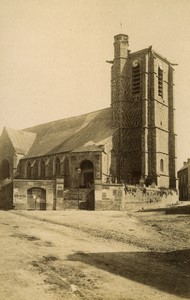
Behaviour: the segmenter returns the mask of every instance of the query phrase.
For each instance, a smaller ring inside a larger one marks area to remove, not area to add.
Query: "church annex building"
[[[0,138],[0,208],[31,209],[64,209],[68,208],[105,209],[119,208],[118,204],[122,196],[124,184],[134,185],[143,184],[150,185],[154,182],[159,187],[176,189],[176,163],[174,121],[174,101],[173,90],[174,84],[173,79],[174,69],[170,62],[150,47],[133,53],[129,51],[128,36],[124,34],[114,36],[114,60],[109,62],[111,66],[111,107],[82,115],[35,126],[21,130],[11,129],[5,127]]]

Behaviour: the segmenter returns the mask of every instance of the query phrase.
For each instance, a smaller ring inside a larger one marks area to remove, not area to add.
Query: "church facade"
[[[158,187],[171,188],[176,189],[176,171],[175,163],[176,159],[175,146],[176,135],[174,129],[174,100],[173,91],[174,85],[173,78],[174,70],[172,64],[165,58],[159,54],[150,47],[133,53],[129,51],[128,35],[120,34],[114,37],[114,58],[111,62],[111,107],[109,108],[79,116],[39,125],[22,130],[4,128],[0,140],[0,180],[1,184],[0,199],[4,206],[8,203],[18,209],[59,209],[70,208],[72,203],[79,208],[79,200],[85,199],[87,194],[88,209],[95,209],[104,199],[103,185],[112,186],[115,199],[122,193],[122,184],[129,184],[134,185],[140,182],[148,186],[154,182]],[[74,198],[77,202],[72,202]]]

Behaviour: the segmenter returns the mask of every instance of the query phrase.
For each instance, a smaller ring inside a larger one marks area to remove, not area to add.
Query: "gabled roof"
[[[172,66],[179,65],[175,63],[170,63],[172,62],[168,61],[168,59],[159,53],[154,49],[153,49],[151,45],[150,47],[146,48],[143,49],[135,52],[130,52],[130,57],[131,57],[141,54],[145,53],[152,52],[153,56],[154,54],[155,59],[156,57],[160,59],[166,63]]]
[[[101,110],[79,116],[74,117],[43,124],[29,128],[25,129],[24,128],[24,132],[34,133],[36,134],[36,138],[33,144],[30,149],[26,154],[24,158],[37,157],[48,155],[52,155],[57,153],[61,153],[75,151],[101,151],[101,147],[97,145],[102,141],[113,135],[114,130],[112,127],[112,117],[111,108],[107,108]],[[87,145],[89,141],[92,141],[91,145]]]
[[[185,163],[184,164],[178,171],[179,172],[183,170],[188,168],[190,165],[190,161],[189,161]]]
[[[150,47],[139,50],[134,52],[131,52],[130,51],[129,56],[134,57],[132,56],[138,55],[143,53],[144,54],[149,52],[152,47],[151,45]]]
[[[10,128],[5,127],[4,129],[6,132],[9,138],[16,153],[21,154],[26,154],[28,150],[29,150],[34,142],[36,135],[35,133],[27,132]]]
[[[100,145],[98,145],[91,141],[90,141],[86,143],[85,144],[78,148],[73,150],[72,152],[90,152],[88,151],[92,152],[96,152],[103,151],[103,147]]]

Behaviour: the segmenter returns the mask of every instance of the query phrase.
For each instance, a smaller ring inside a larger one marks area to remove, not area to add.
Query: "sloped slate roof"
[[[35,157],[73,151],[88,151],[94,151],[102,148],[95,146],[90,146],[84,145],[90,141],[95,145],[98,144],[102,141],[113,135],[114,130],[112,127],[112,121],[111,108],[107,108],[102,110],[101,110],[79,116],[74,117],[43,124],[29,128],[23,130],[26,132],[36,133],[36,138],[32,146],[28,152],[24,158]]]
[[[36,133],[27,132],[10,128],[5,127],[5,129],[10,140],[17,154],[26,154],[33,144],[36,137]]]
[[[86,143],[85,144],[78,148],[73,150],[72,152],[90,152],[88,151],[93,152],[101,151],[103,150],[101,145],[98,145],[91,141]]]
[[[186,162],[179,170],[178,172],[182,171],[182,170],[186,169],[190,166],[190,162]]]

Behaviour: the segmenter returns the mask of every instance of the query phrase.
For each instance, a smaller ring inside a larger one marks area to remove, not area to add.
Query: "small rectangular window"
[[[161,97],[163,97],[163,71],[159,66],[158,71],[158,95]]]

